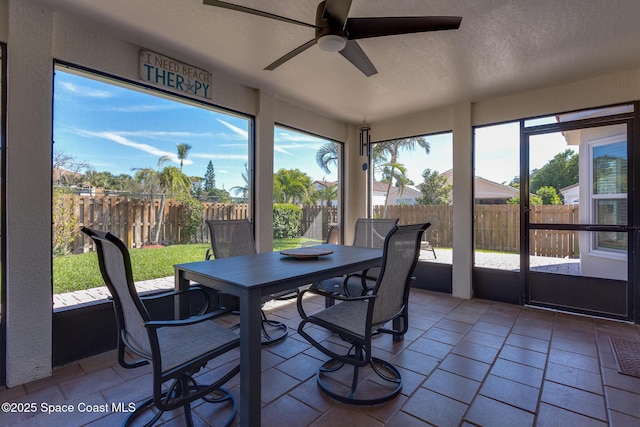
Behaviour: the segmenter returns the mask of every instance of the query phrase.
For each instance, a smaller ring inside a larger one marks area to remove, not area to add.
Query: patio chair
[[[325,243],[330,244],[339,244],[339,226],[337,225],[331,225],[328,231],[327,236]]]
[[[299,334],[330,359],[321,365],[317,373],[317,382],[322,391],[331,397],[343,403],[369,405],[386,402],[399,394],[402,388],[401,372],[389,362],[373,356],[371,342],[374,335],[386,333],[401,337],[408,330],[408,302],[411,278],[419,256],[420,238],[430,223],[420,224],[398,226],[389,232],[384,242],[382,266],[372,293],[364,296],[345,296],[333,295],[320,289],[310,288],[301,292],[297,300],[297,308],[302,319],[298,328]],[[310,315],[304,311],[303,297],[308,293],[331,296],[342,302]],[[345,355],[336,352],[336,343],[330,339],[319,342],[317,326],[337,335],[351,346]],[[372,372],[360,378],[361,368],[371,366]],[[353,367],[353,372],[349,375],[341,371],[346,366]],[[392,323],[391,329],[386,326],[388,322]]]
[[[427,236],[423,236],[423,241],[422,239],[421,246],[421,250],[430,251],[433,253],[434,259],[437,259],[437,256],[433,245],[425,238]]]
[[[314,287],[342,295],[351,296],[364,295],[372,290],[380,270],[379,268],[373,268],[368,270],[350,274],[342,277],[338,277],[324,280],[314,285]],[[355,225],[353,246],[367,247],[372,248],[382,248],[387,233],[397,225],[399,218],[383,219],[378,219],[358,218]],[[328,307],[334,303],[333,297],[325,299],[325,306]]]
[[[150,426],[160,418],[164,411],[171,411],[182,406],[187,426],[193,426],[191,403],[201,398],[207,402],[227,404],[231,412],[225,425],[230,425],[235,417],[237,405],[233,395],[222,386],[239,372],[239,365],[223,371],[212,384],[205,385],[196,383],[194,375],[210,361],[239,346],[239,335],[211,321],[218,313],[207,313],[208,304],[197,314],[180,320],[152,318],[143,298],[139,296],[134,285],[129,253],[124,243],[113,234],[82,227],[82,231],[92,238],[96,246],[101,274],[113,298],[118,332],[118,361],[123,368],[130,369],[152,364],[152,397],[136,407],[122,425],[127,425],[140,420],[145,411],[150,419],[146,425]],[[156,300],[165,300],[172,308],[177,294],[181,298],[201,294],[208,303],[207,292],[195,286],[183,291],[170,291],[152,297]]]
[[[206,258],[210,259],[212,254],[214,258],[223,258],[235,256],[257,254],[254,241],[251,222],[247,220],[206,220],[207,224],[209,228],[212,248],[212,252],[207,251]],[[264,311],[261,311],[262,321],[262,344],[267,345],[274,344],[281,341],[287,337],[288,333],[288,327],[284,323],[268,319]],[[292,295],[297,295],[298,290],[296,289],[269,296],[263,298],[263,303],[267,301]]]

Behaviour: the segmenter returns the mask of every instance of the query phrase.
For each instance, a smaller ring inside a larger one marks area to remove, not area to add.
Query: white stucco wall
[[[51,242],[51,162],[52,82],[51,41],[53,24],[51,14],[32,8],[25,2],[12,1],[9,8],[8,44],[12,47],[11,58],[7,60],[9,81],[7,93],[7,115],[6,226],[6,357],[7,385],[11,386],[51,375],[52,315]]]
[[[591,198],[593,177],[592,173],[593,161],[590,151],[592,144],[626,141],[627,137],[626,125],[615,125],[581,130],[579,133],[580,137],[580,157],[579,169],[580,181],[579,198],[580,202],[579,219],[582,224],[597,223],[594,213],[594,206]],[[594,247],[596,232],[579,232],[580,266],[581,272],[584,276],[620,280],[627,280],[628,275],[627,254],[613,251],[598,249]]]

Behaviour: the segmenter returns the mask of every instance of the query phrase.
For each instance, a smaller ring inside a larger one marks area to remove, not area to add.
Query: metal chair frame
[[[118,332],[118,362],[124,369],[133,369],[148,364],[152,364],[153,392],[151,397],[138,406],[124,421],[125,426],[139,420],[144,413],[154,407],[158,410],[145,425],[150,426],[156,422],[164,412],[183,407],[186,425],[193,426],[191,403],[199,398],[212,403],[228,403],[232,412],[224,425],[231,425],[237,411],[237,404],[232,394],[222,386],[240,372],[239,364],[220,376],[214,383],[206,385],[197,383],[193,376],[211,360],[239,346],[239,335],[211,321],[218,316],[219,312],[209,312],[209,296],[201,287],[195,286],[183,291],[171,291],[149,297],[140,297],[135,287],[129,253],[125,244],[113,234],[83,227],[82,231],[92,238],[96,246],[101,274],[112,296]],[[204,296],[205,304],[198,314],[182,319],[153,319],[144,301],[167,299],[173,307],[176,297],[183,298],[195,293]]]
[[[318,369],[317,382],[322,391],[339,402],[361,405],[370,405],[385,402],[397,396],[402,391],[402,377],[399,371],[389,362],[373,356],[371,342],[373,336],[384,333],[399,337],[403,336],[408,329],[408,301],[412,276],[419,256],[420,240],[425,229],[429,227],[431,223],[395,226],[385,238],[383,250],[384,254],[379,276],[371,293],[363,296],[350,296],[338,295],[312,287],[301,292],[297,300],[297,306],[301,319],[297,332],[312,345],[330,358]],[[382,380],[382,384],[389,383],[390,391],[379,396],[357,396],[360,380],[360,369],[368,365],[372,367],[373,372]],[[313,331],[307,331],[306,326],[317,326],[336,334],[351,346],[346,354],[340,354],[317,340]],[[309,315],[304,310],[303,298],[306,293],[311,293],[340,300],[339,304],[332,305],[319,312]],[[336,387],[336,379],[327,379],[330,374],[338,371],[348,364],[354,368],[348,393],[342,393],[342,386]],[[387,322],[392,322],[392,328],[386,327]]]

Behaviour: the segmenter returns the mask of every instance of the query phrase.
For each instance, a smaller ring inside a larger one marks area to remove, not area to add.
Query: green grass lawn
[[[141,281],[170,276],[174,274],[173,264],[177,264],[204,260],[207,249],[211,246],[207,244],[187,244],[185,245],[173,245],[162,248],[146,249],[130,249],[134,281]],[[61,256],[53,259],[53,288],[55,294],[104,286],[104,282],[100,273],[96,252],[83,253],[85,254]],[[304,238],[294,238],[290,239],[274,239],[274,251],[278,251],[298,247],[309,240]]]

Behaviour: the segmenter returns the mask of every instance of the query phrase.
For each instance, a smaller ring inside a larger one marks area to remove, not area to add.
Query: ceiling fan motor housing
[[[341,28],[341,24],[330,20],[330,17],[325,16],[325,2],[323,1],[317,6],[315,25],[316,25],[315,36],[317,45],[324,51],[335,52],[341,51],[346,45],[348,38],[346,31]]]

